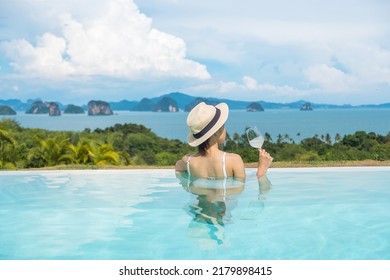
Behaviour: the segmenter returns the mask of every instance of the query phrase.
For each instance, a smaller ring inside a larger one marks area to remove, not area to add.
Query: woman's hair
[[[220,136],[224,129],[224,124],[220,129],[219,128],[215,134],[214,134],[209,138],[198,146],[198,151],[201,156],[203,156],[207,154],[207,151],[212,144],[214,144],[215,141],[218,141],[219,136]]]

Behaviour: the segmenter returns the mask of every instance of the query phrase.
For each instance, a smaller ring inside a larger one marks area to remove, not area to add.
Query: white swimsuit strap
[[[187,171],[189,178],[191,176],[190,167],[190,160],[192,156],[191,154],[188,158],[187,163]]]
[[[187,181],[187,190],[189,190],[191,180],[190,165],[190,160],[192,156],[193,155],[190,155],[187,161],[187,172],[188,176]]]
[[[225,179],[227,178],[226,165],[226,158],[225,160],[226,156],[226,152],[223,153],[222,162],[223,174]]]

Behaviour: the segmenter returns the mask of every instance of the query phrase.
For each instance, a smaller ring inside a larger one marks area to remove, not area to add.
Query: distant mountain
[[[11,107],[13,110],[18,111],[26,111],[30,106],[29,104],[21,101],[17,99],[1,100],[0,98],[0,105],[3,105]]]
[[[231,110],[245,110],[250,104],[254,102],[259,104],[265,109],[295,109],[299,110],[305,103],[311,103],[314,109],[323,108],[355,108],[351,105],[316,104],[305,100],[301,100],[293,102],[287,103],[281,103],[261,101],[243,101],[219,98],[211,98],[191,96],[183,93],[178,92],[174,92],[150,99],[155,102],[160,100],[165,97],[169,97],[175,100],[181,110],[187,111],[199,102],[199,100],[203,101],[209,104],[217,104],[223,102],[227,104]],[[369,109],[371,105],[363,105]],[[372,105],[374,109],[375,107],[381,105]],[[385,108],[390,108],[390,103],[389,105]],[[362,107],[360,106],[354,106],[357,107]]]
[[[218,104],[218,102],[210,102],[210,100],[200,97],[198,97],[193,100],[193,101],[189,103],[185,106],[184,111],[189,112],[197,105],[202,102],[204,102],[210,105],[214,105],[214,106]]]
[[[383,103],[385,104],[371,105],[360,105],[356,107],[363,108],[390,108],[390,103]]]
[[[110,108],[115,111],[128,110],[126,111],[130,110],[136,106],[139,102],[135,101],[121,100],[123,101],[115,102],[109,102]]]
[[[116,102],[109,102],[110,108],[114,111],[136,111],[141,110],[152,111],[156,108],[152,105],[157,105],[165,98],[169,98],[175,101],[178,107],[181,111],[186,111],[201,100],[209,104],[215,104],[223,102],[227,103],[231,110],[245,110],[253,102],[259,103],[265,110],[270,109],[294,109],[299,110],[306,103],[311,103],[313,110],[320,109],[332,109],[336,108],[340,109],[357,108],[390,108],[390,103],[378,104],[366,104],[353,106],[349,104],[340,105],[330,104],[315,103],[305,100],[300,100],[293,102],[283,103],[260,101],[252,100],[254,101],[245,101],[217,98],[210,98],[193,96],[179,92],[173,92],[171,93],[165,94],[158,97],[147,99],[148,104],[142,99],[139,101],[134,101],[124,100]],[[26,102],[23,102],[17,99],[4,100],[0,99],[0,105],[10,106],[14,111],[25,111],[29,109],[34,102],[42,100],[40,99],[31,99]],[[65,106],[58,102],[56,102],[61,110],[65,110]],[[84,110],[88,109],[87,105],[80,105]],[[154,109],[149,109],[153,107]]]
[[[148,98],[143,98],[139,103],[129,110],[134,111],[154,111],[156,106],[156,105],[153,101]]]
[[[176,100],[177,104],[180,108],[184,108],[187,104],[193,101],[196,97],[188,95],[183,93],[177,92],[173,92],[171,93],[165,94],[161,96],[153,98],[151,98],[151,102],[152,101],[155,103],[159,102],[159,101],[165,97],[168,97],[173,99]]]

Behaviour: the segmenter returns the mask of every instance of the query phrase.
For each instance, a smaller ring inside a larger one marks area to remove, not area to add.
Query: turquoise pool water
[[[242,193],[225,192],[221,189],[202,189],[194,194],[185,190],[172,170],[60,171],[0,172],[0,259],[146,259],[299,259],[307,260],[316,259],[366,259],[390,259],[390,167],[368,168],[357,168],[270,169],[268,176],[273,187],[260,189],[253,169],[247,169],[248,178]]]

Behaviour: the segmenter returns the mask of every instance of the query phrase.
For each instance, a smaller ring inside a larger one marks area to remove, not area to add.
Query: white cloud
[[[201,96],[215,95],[234,99],[283,101],[303,98],[308,100],[329,98],[333,103],[341,99],[347,103],[366,93],[366,102],[378,95],[377,102],[389,102],[388,89],[390,85],[390,53],[389,2],[376,0],[341,0],[317,1],[308,0],[288,1],[284,0],[266,1],[245,0],[241,1],[210,0],[189,1],[167,0],[16,0],[10,1],[0,0],[0,46],[6,55],[0,55],[0,81],[4,89],[2,95],[12,91],[12,85],[17,84],[21,87],[18,95],[40,95],[42,91],[57,92],[57,88],[64,88],[63,93],[73,97],[103,94],[115,99],[128,99],[160,94],[172,91],[181,91]],[[33,75],[55,79],[50,81],[28,77]]]
[[[356,44],[358,45],[349,46],[338,51],[337,54],[342,62],[350,68],[352,73],[354,74],[359,82],[367,85],[371,84],[382,83],[390,85],[390,50],[384,49],[379,46],[370,44]]]
[[[355,82],[353,77],[349,75],[338,69],[329,66],[325,64],[319,64],[321,65],[316,65],[308,67],[305,71],[305,74],[310,82],[319,85],[323,90],[331,92],[343,92],[351,90],[354,83]]]
[[[281,93],[285,94],[294,93],[298,93],[301,91],[300,90],[292,88],[292,87],[285,85],[281,86],[268,83],[258,83],[258,81],[253,78],[248,76],[244,76],[242,79],[243,84],[237,84],[242,90],[251,91],[252,91],[262,92],[260,91],[269,92],[280,94]]]
[[[319,87],[322,92],[352,92],[382,84],[386,84],[390,85],[390,51],[368,44],[347,44],[349,45],[335,47],[330,50],[329,57],[321,59],[323,62],[308,66],[304,71],[304,73],[309,82]]]
[[[6,55],[12,62],[13,68],[24,74],[52,78],[62,78],[70,76],[80,76],[101,75],[134,79],[144,79],[160,77],[171,77],[205,79],[209,79],[210,75],[205,66],[192,60],[186,58],[186,44],[182,39],[160,31],[152,27],[152,21],[138,10],[137,6],[130,0],[109,0],[105,14],[93,17],[88,13],[88,20],[83,21],[81,15],[77,21],[70,13],[57,14],[57,18],[61,25],[61,31],[58,35],[48,32],[38,37],[35,46],[31,43],[24,39],[10,41],[1,43]]]
[[[242,80],[243,80],[243,85],[246,89],[251,90],[257,90],[259,86],[256,80],[248,76],[244,76]]]
[[[194,94],[202,94],[204,92],[213,92],[213,96],[243,100],[257,100],[261,99],[272,100],[276,100],[279,98],[287,98],[288,100],[304,96],[307,94],[304,90],[300,90],[286,85],[281,86],[268,83],[260,83],[255,79],[249,76],[244,76],[241,83],[230,81],[213,81],[189,88],[185,90]]]

